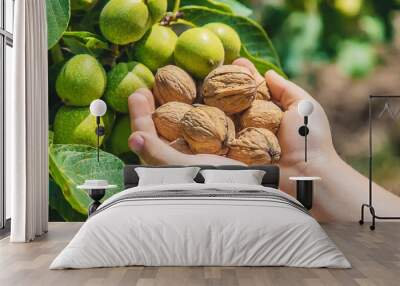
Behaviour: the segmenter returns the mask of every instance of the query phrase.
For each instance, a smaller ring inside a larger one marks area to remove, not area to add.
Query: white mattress
[[[173,190],[201,190],[212,188],[220,191],[229,190],[261,190],[296,201],[281,191],[260,186],[248,185],[214,184],[186,184],[146,187],[138,187],[126,190],[110,198],[101,205],[102,210],[87,220],[73,239],[51,264],[50,269],[108,267],[135,265],[158,266],[279,266],[349,268],[350,264],[341,252],[330,239],[321,227],[311,216],[295,207],[277,201],[254,198],[241,198],[229,197],[223,198],[201,197],[155,198],[132,200],[118,200],[135,192]]]

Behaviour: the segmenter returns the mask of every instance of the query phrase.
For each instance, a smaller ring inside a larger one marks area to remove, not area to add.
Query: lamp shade
[[[301,116],[305,117],[311,115],[314,109],[314,106],[312,102],[308,100],[301,100],[298,104],[298,112]]]
[[[107,105],[106,104],[103,100],[97,99],[93,101],[92,101],[90,105],[90,113],[94,116],[102,116],[106,113],[107,109]]]

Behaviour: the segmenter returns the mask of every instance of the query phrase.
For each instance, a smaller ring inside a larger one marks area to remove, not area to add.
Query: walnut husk
[[[152,116],[157,131],[159,135],[163,137],[169,141],[173,141],[183,136],[181,134],[180,121],[186,113],[194,107],[185,103],[172,101],[164,104],[156,109]]]
[[[188,73],[182,69],[176,66],[172,65],[168,65],[158,69],[155,78],[155,83],[153,88],[153,92],[156,99],[159,105],[162,105],[168,102],[174,101],[181,102],[189,104],[193,103],[196,97],[196,85],[194,81]]]
[[[247,68],[235,65],[224,65],[217,68],[210,73],[205,79],[203,83],[203,91],[202,93],[205,104],[216,107],[229,114],[237,113],[247,109],[255,98],[257,93],[257,86],[255,78]]]
[[[270,101],[260,100],[255,100],[251,105],[242,115],[240,119],[240,125],[242,129],[249,127],[258,127],[267,129],[273,132],[273,133],[277,133],[283,116],[283,112],[277,105]]]
[[[222,111],[215,107],[203,105],[197,105],[185,114],[181,121],[182,133],[184,139],[185,139],[193,153],[202,153],[223,155],[227,153],[230,145],[233,141],[235,136],[235,128],[232,120],[225,115]]]
[[[249,127],[239,132],[237,137],[234,141],[230,146],[230,149],[227,155],[229,158],[237,160],[249,165],[269,164],[278,162],[280,158],[281,153],[281,149],[277,138],[272,132],[268,130],[263,128],[259,128]]]

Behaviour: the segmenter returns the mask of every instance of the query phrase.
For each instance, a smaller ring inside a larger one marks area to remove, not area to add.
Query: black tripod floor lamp
[[[371,95],[369,98],[369,198],[368,203],[362,204],[361,209],[361,218],[359,222],[361,226],[364,222],[364,209],[368,208],[372,217],[372,223],[370,227],[371,230],[375,230],[375,223],[376,219],[385,220],[399,220],[400,217],[391,217],[381,216],[377,215],[375,209],[373,205],[373,198],[372,194],[373,184],[372,180],[373,172],[373,144],[372,140],[373,126],[373,121],[374,117],[373,115],[372,108],[373,102],[385,100],[384,108],[380,113],[379,117],[385,114],[386,111],[393,120],[397,120],[397,116],[392,112],[390,107],[389,100],[396,99],[400,100],[400,96],[395,95],[391,96],[375,96]]]
[[[314,109],[314,106],[312,102],[308,100],[301,100],[298,104],[298,114],[304,117],[304,125],[300,127],[298,131],[300,135],[304,137],[305,141],[305,162],[307,162],[307,137],[310,131],[309,132],[308,123],[308,118],[312,113]]]

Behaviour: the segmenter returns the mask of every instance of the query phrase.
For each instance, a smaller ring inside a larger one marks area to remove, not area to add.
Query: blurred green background
[[[252,7],[254,12],[253,17],[260,21],[271,37],[281,59],[284,70],[290,78],[309,91],[323,106],[329,117],[335,146],[338,152],[346,161],[366,175],[368,174],[368,95],[400,95],[400,0],[373,1],[369,0],[290,0],[251,0],[242,2]],[[377,120],[377,114],[374,113],[374,169],[374,180],[400,196],[400,144],[398,123],[385,116],[381,120]],[[400,101],[391,101],[391,107],[394,112],[400,110]],[[376,110],[383,106],[377,106]]]

